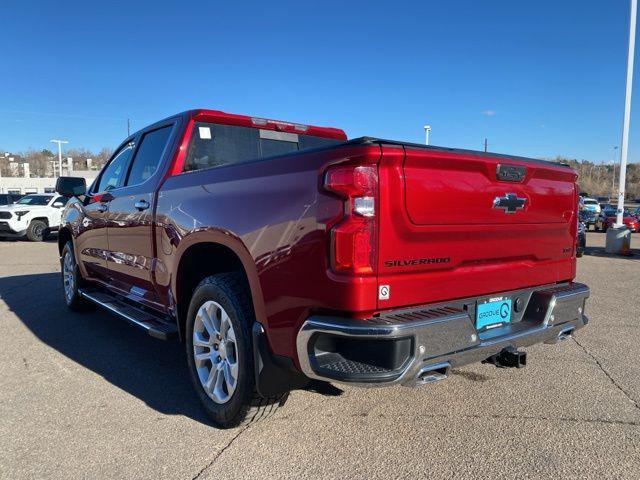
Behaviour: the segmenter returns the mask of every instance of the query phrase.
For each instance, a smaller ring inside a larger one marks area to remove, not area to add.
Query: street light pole
[[[68,144],[69,142],[65,140],[64,140],[53,139],[49,141],[52,143],[57,143],[58,147],[58,152],[59,172],[59,176],[63,175],[62,174],[62,157],[61,144]],[[55,172],[54,175],[55,177]]]
[[[613,169],[612,176],[612,194],[615,194],[615,174],[616,168],[617,154],[618,146],[614,146],[613,149],[613,154],[612,165]]]
[[[431,126],[429,125],[424,125],[425,135],[425,145],[429,145],[429,135],[431,130]]]
[[[626,171],[628,151],[628,143],[631,101],[635,42],[637,6],[637,0],[631,0],[630,10],[629,37],[627,65],[626,86],[624,111],[622,135],[619,181],[617,216],[616,227],[623,227],[623,217],[625,194]]]

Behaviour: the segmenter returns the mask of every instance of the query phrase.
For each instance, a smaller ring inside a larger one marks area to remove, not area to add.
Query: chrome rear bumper
[[[476,303],[489,297],[479,297],[391,312],[364,321],[338,317],[314,316],[306,320],[297,335],[297,353],[303,373],[310,378],[368,386],[396,384],[414,386],[447,377],[450,368],[485,360],[507,349],[515,349],[539,343],[556,343],[586,325],[588,320],[584,313],[585,302],[589,295],[589,287],[577,282],[494,294],[490,297],[502,296],[520,300],[520,312],[514,310],[512,323],[488,330],[477,331],[474,323]]]

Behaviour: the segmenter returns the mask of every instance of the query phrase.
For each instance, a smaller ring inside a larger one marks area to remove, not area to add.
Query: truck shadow
[[[175,341],[163,342],[152,338],[121,320],[97,309],[81,313],[69,312],[64,303],[59,273],[44,273],[0,278],[0,299],[38,339],[80,365],[96,373],[115,386],[138,398],[155,410],[165,415],[183,415],[201,423],[212,425],[202,409],[192,389],[189,378],[182,343]]]
[[[6,277],[0,277],[0,299],[39,340],[78,364],[94,372],[115,386],[145,402],[151,408],[165,415],[183,415],[204,424],[213,426],[198,400],[189,379],[183,344],[178,341],[159,341],[114,316],[96,308],[80,313],[70,312],[64,303],[59,272]],[[304,390],[324,396],[340,396],[344,391],[330,383],[312,381]]]
[[[634,248],[631,249],[628,255],[621,255],[606,253],[605,247],[593,246],[587,246],[585,249],[584,254],[589,256],[610,257],[631,260],[640,261],[640,249]]]

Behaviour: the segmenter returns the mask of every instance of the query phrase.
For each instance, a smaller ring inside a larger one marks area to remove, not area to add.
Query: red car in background
[[[602,212],[598,218],[595,225],[596,232],[600,230],[605,231],[605,232],[616,223],[617,215],[616,210],[607,209]],[[628,210],[624,210],[623,215],[623,224],[633,232],[638,232],[640,225],[639,220]]]

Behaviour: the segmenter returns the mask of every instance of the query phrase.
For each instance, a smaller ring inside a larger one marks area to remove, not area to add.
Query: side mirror
[[[57,201],[52,204],[52,207],[56,208],[60,208],[64,207],[64,203],[59,201]]]
[[[86,182],[84,178],[78,177],[58,177],[56,184],[56,192],[63,196],[70,197],[84,195],[86,192]]]

